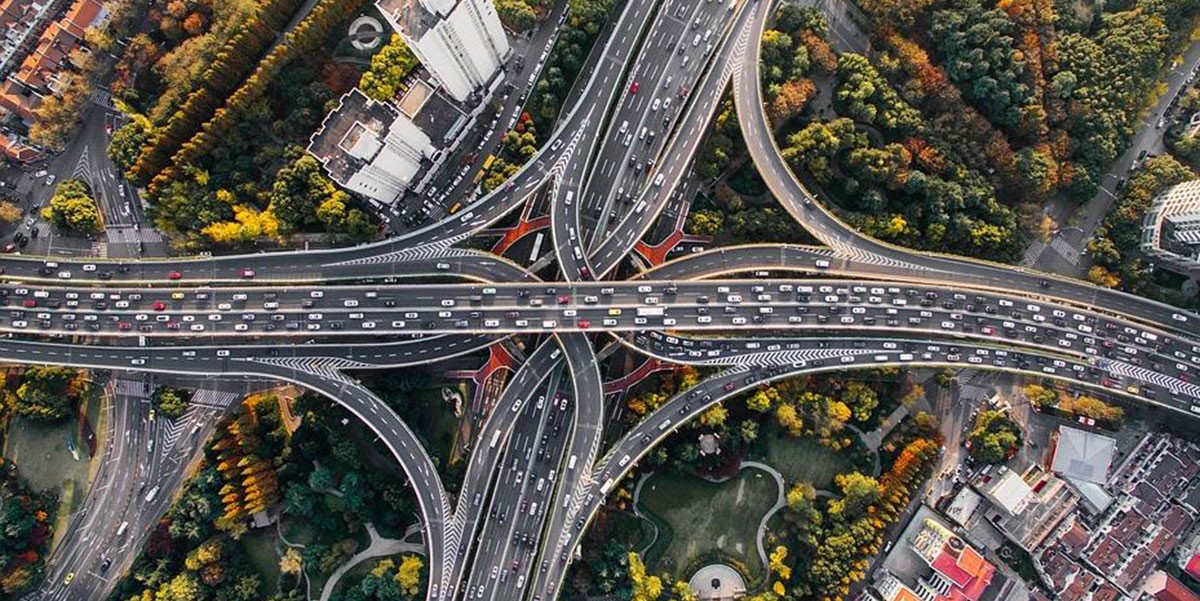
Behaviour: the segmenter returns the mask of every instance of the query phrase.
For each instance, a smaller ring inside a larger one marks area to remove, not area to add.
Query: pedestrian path
[[[379,535],[372,523],[366,523],[365,527],[369,536],[370,542],[367,547],[353,556],[333,572],[325,583],[319,601],[328,601],[341,578],[348,570],[370,558],[394,555],[400,553],[409,553],[425,555],[424,546],[419,543],[409,543],[399,539],[388,539]]]

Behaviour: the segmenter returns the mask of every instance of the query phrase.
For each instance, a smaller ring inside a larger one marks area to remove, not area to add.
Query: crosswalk
[[[1077,265],[1080,258],[1080,252],[1073,247],[1065,240],[1061,237],[1057,236],[1050,242],[1050,247],[1072,265]]]
[[[116,106],[112,99],[111,94],[108,90],[101,89],[94,89],[89,96],[89,101],[110,111],[116,110]]]
[[[148,243],[160,243],[164,240],[160,232],[152,228],[135,228],[131,226],[112,226],[105,228],[109,244],[123,243],[127,244]]]
[[[1035,265],[1047,247],[1045,243],[1039,240],[1035,240],[1028,246],[1020,263],[1022,266],[1030,266]]]
[[[1055,235],[1048,243],[1036,240],[1028,246],[1020,263],[1024,266],[1033,266],[1039,261],[1047,249],[1051,249],[1072,265],[1077,265],[1081,257],[1081,252],[1075,248],[1060,235]]]
[[[164,452],[169,451],[186,431],[191,431],[210,419],[212,413],[223,413],[241,396],[235,393],[205,389],[200,389],[195,391],[189,403],[189,407],[186,413],[177,420],[167,420],[167,425],[164,429],[162,448]]]

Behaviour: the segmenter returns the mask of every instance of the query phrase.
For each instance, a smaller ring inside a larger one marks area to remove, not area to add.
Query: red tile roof
[[[1153,585],[1147,588],[1146,592],[1150,594],[1159,601],[1200,601],[1200,596],[1198,596],[1182,583],[1178,580],[1166,573],[1161,573],[1161,577],[1153,579]],[[1157,590],[1151,590],[1151,588],[1157,588]]]
[[[1186,564],[1184,571],[1193,578],[1200,580],[1200,553],[1193,554]]]

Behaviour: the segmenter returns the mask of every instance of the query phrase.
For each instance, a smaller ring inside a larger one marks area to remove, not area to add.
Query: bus
[[[490,448],[495,449],[499,441],[501,434],[500,430],[496,430],[493,434],[489,447]]]
[[[662,307],[637,307],[637,316],[641,317],[656,316],[663,316],[666,310]]]
[[[489,154],[485,160],[480,170],[476,174],[473,179],[473,183],[479,183],[484,176],[495,161],[495,155]]]

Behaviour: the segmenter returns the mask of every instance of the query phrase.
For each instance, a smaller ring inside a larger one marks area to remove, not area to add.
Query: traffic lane
[[[665,133],[680,112],[671,108],[676,86],[692,86],[699,71],[703,50],[696,44],[687,43],[687,23],[693,23],[693,31],[700,26],[710,27],[727,11],[713,9],[716,5],[710,2],[678,2],[664,7],[667,18],[659,20],[649,36],[649,48],[627,79],[625,100],[609,123],[623,123],[616,133],[604,137],[596,168],[589,179],[580,202],[573,211],[568,211],[568,221],[585,226],[596,223],[596,227],[583,227],[585,246],[605,233],[608,220],[601,217],[612,210],[613,202],[626,196],[645,183],[642,172],[643,164],[647,167],[646,176],[666,141],[666,135],[656,140],[654,134]],[[631,93],[633,83],[638,83],[641,94]],[[665,96],[659,96],[659,90],[666,90]]]
[[[469,309],[448,309],[434,313],[407,312],[403,308],[380,312],[356,306],[260,312],[256,310],[234,311],[228,306],[202,319],[200,313],[112,313],[93,325],[115,329],[125,323],[131,326],[115,333],[129,337],[148,334],[140,331],[153,319],[206,321],[209,333],[223,327],[230,334],[286,320],[293,336],[313,336],[312,332],[298,328],[306,319],[308,328],[336,327],[348,318],[352,328],[332,331],[354,336],[370,325],[372,335],[412,332],[477,331],[493,327],[495,332],[526,331],[551,324],[553,330],[575,329],[638,330],[657,326],[700,330],[748,327],[824,328],[842,326],[897,326],[917,323],[935,329],[1008,337],[1014,341],[1037,344],[1053,342],[1064,348],[1078,347],[1096,356],[1123,352],[1132,355],[1143,353],[1160,360],[1187,359],[1200,366],[1195,350],[1182,343],[1084,312],[1079,313],[1001,298],[951,293],[954,300],[935,302],[947,289],[890,288],[831,283],[819,286],[780,284],[787,292],[778,295],[759,283],[746,288],[716,285],[726,300],[721,312],[707,304],[721,294],[691,296],[688,289],[674,288],[677,293],[627,299],[628,302],[567,308],[551,306],[517,311],[503,305],[479,305]],[[25,310],[17,310],[0,329],[26,332]],[[75,320],[74,313],[29,311],[29,316],[51,324],[57,318]],[[140,321],[144,324],[136,332],[131,325]],[[555,320],[566,317],[561,327]]]
[[[891,362],[905,364],[939,360],[962,367],[1008,369],[1034,375],[1078,382],[1089,387],[1118,392],[1126,397],[1182,411],[1190,411],[1193,403],[1198,397],[1190,386],[1181,393],[1179,378],[1118,360],[1076,356],[1045,349],[1028,349],[1016,350],[990,345],[985,342],[956,339],[929,340],[894,337],[890,339],[834,339],[800,340],[788,338],[725,341],[724,355],[719,358],[707,358],[702,354],[696,354],[693,347],[703,347],[706,341],[683,339],[653,331],[634,340],[636,348],[676,362],[714,365],[804,363],[820,368],[828,364],[848,368],[865,363]],[[842,347],[850,352],[838,352]]]
[[[496,405],[480,429],[480,441],[489,441],[493,438],[505,437],[511,431],[519,416],[534,399],[535,391],[556,369],[561,360],[561,352],[553,341],[547,341],[539,346],[528,358],[509,383]],[[490,488],[495,470],[503,450],[480,443],[470,457],[463,481],[461,498],[472,499]],[[481,505],[470,504],[459,507],[455,513],[455,521],[460,523],[463,534],[456,570],[448,581],[459,583],[467,567],[466,558],[471,552],[475,539],[475,533],[483,509]],[[506,445],[512,444],[506,440]]]
[[[693,157],[703,138],[703,130],[719,105],[722,90],[731,73],[724,67],[739,48],[735,38],[746,35],[749,15],[754,14],[743,5],[735,11],[735,18],[721,34],[719,48],[693,93],[686,94],[686,116],[671,138],[670,144],[664,151],[665,155],[680,159]],[[666,161],[658,170],[650,187],[641,195],[632,213],[627,214],[610,235],[588,255],[598,277],[605,275],[615,267],[651,225],[668,201],[690,163],[690,159]]]

